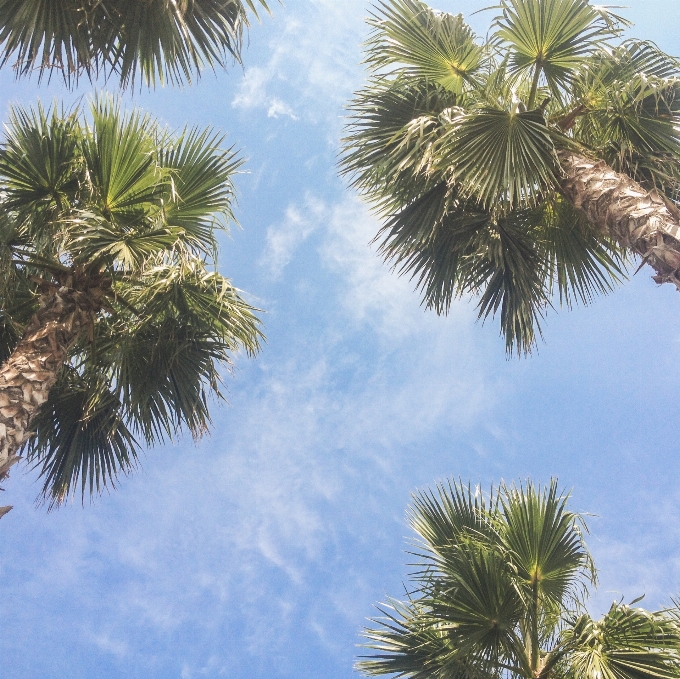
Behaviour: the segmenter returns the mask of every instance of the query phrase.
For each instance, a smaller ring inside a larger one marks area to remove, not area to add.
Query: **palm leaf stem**
[[[531,634],[530,638],[531,650],[531,669],[534,677],[537,673],[539,662],[539,600],[538,577],[534,574],[531,591]]]
[[[533,110],[535,106],[538,89],[540,78],[542,71],[542,66],[540,63],[536,63],[531,89],[527,106],[529,110]]]

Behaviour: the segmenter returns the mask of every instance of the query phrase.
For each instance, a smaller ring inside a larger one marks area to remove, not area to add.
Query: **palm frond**
[[[78,147],[80,128],[77,110],[70,112],[46,109],[40,103],[36,108],[22,109],[17,107],[11,110],[5,139],[0,152],[0,186],[4,192],[3,211],[16,213],[13,219],[30,231],[32,241],[43,253],[54,253],[55,239],[58,228],[53,222],[73,201],[80,188],[83,170]]]
[[[366,44],[366,62],[372,70],[381,70],[396,66],[400,71],[412,77],[433,82],[456,94],[462,93],[466,83],[474,83],[475,76],[482,64],[484,56],[484,48],[476,43],[474,34],[464,21],[462,15],[456,16],[442,12],[435,12],[420,0],[389,0],[377,4],[368,23],[375,29]]]
[[[552,201],[546,201],[538,237],[547,260],[553,285],[557,287],[560,303],[570,308],[576,303],[589,304],[596,295],[608,294],[625,278],[628,258],[625,252],[615,244],[596,232],[584,216],[564,200],[558,198]]]
[[[269,12],[267,0],[194,0],[190,3],[178,3],[165,0],[108,0],[104,2],[92,2],[88,0],[0,0],[0,41],[4,54],[1,65],[11,63],[18,76],[29,76],[37,72],[39,78],[54,72],[61,74],[67,85],[77,84],[82,75],[92,80],[101,74],[116,76],[123,87],[143,84],[192,82],[204,68],[226,65],[229,59],[240,61],[244,32],[249,24],[248,9],[256,18],[260,9]]]
[[[102,52],[98,59],[93,41],[92,29],[96,27],[88,11],[88,4],[80,0],[32,0],[28,3],[17,0],[0,0],[0,43],[3,47],[2,67],[10,62],[18,75],[28,76],[37,68],[41,78],[44,71],[51,73],[53,68],[59,70],[67,83],[77,79],[82,72],[90,78],[96,77],[101,67],[106,46],[100,43],[99,48]],[[109,23],[106,19],[106,11],[102,8],[97,17],[103,28]]]
[[[391,599],[377,607],[384,616],[371,621],[379,627],[364,629],[364,636],[368,642],[364,647],[376,651],[357,662],[356,669],[366,676],[375,676],[387,674],[414,679],[498,679],[498,673],[480,671],[475,665],[463,659],[448,637],[446,625],[434,619],[428,605],[419,600],[403,602]]]
[[[92,123],[82,141],[82,150],[93,191],[93,202],[107,219],[125,222],[141,213],[146,213],[150,205],[156,205],[165,188],[164,174],[155,162],[155,125],[149,116],[137,110],[130,113],[123,112],[119,101],[108,95],[101,95],[94,99],[90,108]]]
[[[270,12],[266,0],[231,0],[227,2],[216,0],[195,0],[189,5],[155,0],[141,4],[132,0],[117,0],[113,22],[106,41],[107,57],[113,71],[119,74],[122,86],[133,85],[137,79],[148,85],[168,83],[177,84],[184,82],[191,83],[205,68],[226,67],[229,57],[240,63],[244,30],[249,24],[247,7],[257,16],[258,6]]]
[[[581,600],[586,583],[596,584],[596,572],[583,538],[585,527],[582,517],[567,510],[568,494],[559,494],[557,482],[554,478],[548,487],[538,488],[528,481],[526,485],[505,486],[501,495],[503,522],[502,538],[508,557],[516,568],[517,576],[528,591],[534,586],[546,605],[564,606],[570,600]]]
[[[171,192],[166,203],[164,219],[167,226],[184,228],[186,243],[192,241],[197,249],[205,251],[206,245],[213,242],[212,230],[219,224],[226,227],[228,223],[235,220],[233,209],[235,194],[233,178],[244,162],[233,148],[221,149],[223,137],[210,130],[186,129],[166,144],[161,144],[158,162],[161,167],[168,170],[171,183]]]
[[[680,137],[678,130],[680,119],[680,67],[677,61],[648,44],[630,43],[612,53],[603,55],[586,69],[575,83],[575,92],[580,102],[581,112],[574,128],[574,136],[581,143],[594,150],[619,172],[624,172],[649,189],[656,188],[672,199],[677,198],[680,184],[680,174],[677,169],[677,160],[680,156]]]
[[[462,481],[451,480],[437,484],[434,490],[424,490],[412,495],[412,503],[407,512],[408,522],[411,527],[422,540],[427,550],[439,555],[470,540],[483,540],[493,533],[493,524],[490,518],[495,514],[497,501],[492,492],[488,501],[478,489],[473,490],[470,485],[464,485]]]
[[[553,141],[553,135],[546,125],[541,111],[506,111],[485,109],[471,113],[455,113],[451,116],[449,128],[440,141],[438,162],[449,168],[462,188],[463,193],[477,200],[483,207],[504,206],[511,210],[521,206],[533,206],[545,195],[556,188],[560,171]]]
[[[455,96],[440,86],[399,76],[394,80],[382,78],[373,79],[366,90],[358,94],[350,108],[352,117],[347,136],[342,141],[345,151],[341,161],[343,173],[351,177],[353,185],[369,195],[382,213],[390,213],[405,206],[432,184],[440,182],[443,178],[435,173],[433,166],[435,145],[446,129],[446,122],[440,115],[455,104]]]
[[[574,620],[564,634],[564,641],[569,647],[570,676],[587,679],[676,679],[680,674],[680,631],[675,620],[665,612],[653,613],[615,602],[605,616],[598,622],[586,614]]]
[[[528,108],[533,108],[540,76],[544,75],[552,97],[561,98],[577,70],[594,51],[620,33],[627,22],[605,9],[593,6],[586,0],[501,0],[499,7],[501,14],[495,18],[495,38],[503,48],[510,50],[510,70],[516,74],[534,81],[527,104]]]
[[[157,263],[135,285],[123,284],[120,291],[129,307],[139,310],[140,315],[114,324],[98,341],[100,354],[104,354],[135,428],[142,433],[149,444],[176,437],[185,427],[196,439],[203,435],[210,426],[209,399],[211,394],[221,399],[221,369],[230,365],[231,355],[241,350],[252,356],[258,353],[263,337],[255,309],[245,301],[229,281],[216,273],[207,271],[199,259]]]
[[[255,315],[256,309],[246,302],[231,282],[216,272],[208,270],[200,258],[185,255],[173,261],[157,261],[154,266],[149,266],[135,283],[124,287],[129,303],[136,308],[144,309],[146,317],[158,319],[167,316],[179,318],[196,329],[205,328],[219,333],[222,342],[232,351],[244,350],[251,356],[259,352],[262,336],[259,319]]]
[[[27,455],[28,462],[39,469],[43,481],[42,498],[55,508],[80,491],[81,499],[98,494],[108,487],[115,487],[117,477],[133,470],[137,463],[138,443],[125,422],[123,405],[107,383],[106,376],[99,374],[82,374],[70,367],[66,367],[50,393],[47,403],[43,405],[32,423],[36,434],[28,444]]]
[[[186,428],[194,438],[199,438],[207,432],[211,423],[209,408],[209,395],[221,396],[219,365],[228,362],[227,348],[216,333],[194,328],[180,319],[167,318],[146,323],[140,328],[125,334],[122,328],[118,330],[110,358],[121,400],[125,403],[133,430],[139,432],[149,445],[172,440]]]

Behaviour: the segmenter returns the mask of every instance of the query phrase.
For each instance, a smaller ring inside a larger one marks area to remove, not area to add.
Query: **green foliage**
[[[606,47],[608,41],[620,31],[620,25],[625,23],[606,9],[591,5],[588,0],[501,0],[500,7],[503,13],[494,20],[495,31],[493,41],[502,50],[509,50],[511,72],[534,80],[527,104],[529,108],[534,108],[538,79],[543,76],[552,95],[557,96],[570,85],[574,72],[601,47]]]
[[[586,595],[596,583],[596,572],[584,540],[586,526],[583,517],[567,509],[568,495],[561,494],[554,479],[548,487],[502,484],[487,495],[455,481],[415,494],[407,518],[418,536],[412,554],[417,560],[405,601],[391,599],[378,607],[384,617],[372,621],[378,626],[365,630],[366,647],[375,651],[357,664],[359,671],[370,676],[386,674],[419,679],[473,679],[509,677],[513,679],[585,678],[590,679],[672,679],[680,676],[680,628],[677,608],[652,613],[617,602],[601,620],[593,620],[585,609]]]
[[[530,352],[541,333],[541,322],[555,299],[566,306],[590,302],[596,295],[609,292],[626,276],[627,254],[561,198],[559,151],[571,150],[601,158],[648,189],[658,190],[673,211],[680,196],[680,63],[649,42],[620,39],[626,20],[585,0],[501,0],[487,40],[478,40],[460,16],[435,11],[419,0],[383,0],[374,6],[365,54],[371,77],[351,102],[341,170],[373,206],[383,225],[376,238],[382,253],[400,274],[411,275],[427,306],[443,315],[458,295],[476,294],[480,319],[498,315],[509,352]]]
[[[76,83],[82,75],[94,80],[99,74],[118,77],[122,86],[134,86],[137,81],[147,84],[191,82],[203,69],[226,64],[228,57],[240,61],[244,29],[249,25],[248,10],[258,17],[258,8],[269,11],[266,0],[198,0],[171,2],[167,0],[27,0],[0,0],[0,39],[4,53],[0,64],[12,63],[16,74],[26,76],[37,70],[40,78],[45,73],[59,72],[67,84]]]
[[[474,77],[483,62],[483,49],[475,43],[473,31],[464,23],[462,15],[453,16],[445,13],[436,13],[420,0],[394,0],[390,3],[380,2],[377,6],[378,12],[373,14],[369,22],[375,30],[366,44],[367,62],[373,70],[391,69],[398,65],[407,64],[406,72],[412,77],[432,81],[455,93],[460,94],[466,83],[474,83]]]
[[[87,115],[78,110],[65,114],[41,108],[13,110],[0,157],[0,257],[4,263],[0,299],[0,356],[8,357],[36,308],[40,282],[60,282],[74,272],[102,282],[105,301],[87,336],[80,338],[47,402],[32,422],[36,435],[27,445],[28,460],[39,468],[44,479],[43,496],[51,505],[60,503],[75,492],[97,493],[134,467],[141,441],[150,446],[176,437],[185,431],[198,438],[208,430],[210,400],[221,397],[220,384],[235,352],[258,353],[262,336],[255,310],[232,284],[215,270],[217,251],[216,231],[233,219],[234,175],[242,162],[233,150],[221,148],[222,138],[210,130],[187,129],[177,134],[161,128],[149,117],[138,112],[124,113],[116,101],[104,96],[93,102]]]

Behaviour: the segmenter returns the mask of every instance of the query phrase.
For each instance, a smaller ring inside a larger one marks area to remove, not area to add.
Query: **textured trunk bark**
[[[571,152],[564,151],[559,153],[560,163],[565,174],[562,184],[563,192],[576,208],[583,211],[593,225],[625,247],[642,256],[643,260],[654,268],[656,275],[652,278],[659,284],[670,282],[680,291],[680,210],[657,191],[648,192],[628,176],[617,173],[603,161],[593,160]]]
[[[31,435],[30,426],[32,418],[43,403],[47,400],[50,390],[56,382],[59,371],[67,359],[69,350],[83,333],[90,327],[95,313],[101,309],[101,299],[104,293],[101,279],[94,281],[82,278],[74,289],[74,277],[69,277],[62,286],[43,283],[41,291],[41,305],[26,329],[22,338],[5,364],[0,367],[0,482],[8,477],[10,468],[20,459],[18,452]],[[0,507],[0,518],[10,510],[11,507]]]

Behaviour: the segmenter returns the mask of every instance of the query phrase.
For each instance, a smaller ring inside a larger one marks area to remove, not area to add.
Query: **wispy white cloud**
[[[269,227],[267,231],[266,248],[260,259],[261,266],[265,267],[272,278],[278,279],[292,259],[300,245],[316,230],[327,213],[327,209],[324,203],[309,193],[302,205],[290,204],[286,211],[284,218],[281,223]]]
[[[285,22],[285,28],[272,43],[270,55],[266,64],[246,67],[244,78],[232,103],[232,107],[245,110],[262,109],[271,117],[286,116],[296,119],[332,121],[332,132],[335,133],[339,125],[338,109],[343,105],[362,76],[360,45],[365,26],[361,20],[365,13],[365,3],[361,0],[314,0],[299,8],[291,5],[279,19]]]
[[[269,102],[269,107],[267,111],[268,117],[275,118],[282,116],[288,116],[294,120],[298,119],[293,110],[289,105],[279,99],[274,97]]]
[[[271,78],[271,74],[261,67],[250,67],[245,74],[243,80],[235,97],[232,102],[232,106],[236,108],[249,109],[267,105],[268,99],[266,91],[266,87]]]
[[[277,118],[281,116],[286,116],[294,120],[299,119],[291,106],[278,97],[269,95],[267,88],[275,74],[271,70],[259,67],[250,67],[246,72],[242,82],[232,102],[232,108],[247,110],[262,108],[266,109],[268,117]]]

